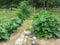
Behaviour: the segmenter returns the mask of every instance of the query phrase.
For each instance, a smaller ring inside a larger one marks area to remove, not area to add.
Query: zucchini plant
[[[4,22],[3,27],[7,29],[9,33],[12,33],[15,29],[16,31],[17,27],[21,25],[22,21],[18,18],[14,19],[16,18],[11,18],[13,19],[9,19],[5,24]]]
[[[0,40],[5,40],[9,39],[10,36],[7,30],[0,25]]]
[[[13,19],[8,19],[8,21],[2,24],[0,24],[0,40],[5,40],[9,39],[9,38],[12,32],[13,33],[15,30],[16,32],[17,27],[21,25],[22,21],[21,19],[17,18],[11,18]]]
[[[53,16],[51,12],[46,10],[41,10],[40,12],[36,13],[36,14],[33,19],[33,20],[32,24],[33,22],[32,26],[33,26],[31,31],[35,33],[34,34],[37,38],[41,39],[42,38],[50,39],[51,38],[60,38],[60,24],[58,20],[54,17]]]

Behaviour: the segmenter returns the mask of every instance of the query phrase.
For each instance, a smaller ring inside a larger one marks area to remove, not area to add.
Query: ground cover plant
[[[50,11],[44,10],[39,11],[41,12],[36,13],[36,14],[33,19],[33,20],[32,24],[33,22],[32,26],[33,26],[31,31],[35,33],[33,33],[37,38],[41,39],[42,38],[50,39],[51,38],[60,38],[60,24],[58,20],[54,17]]]

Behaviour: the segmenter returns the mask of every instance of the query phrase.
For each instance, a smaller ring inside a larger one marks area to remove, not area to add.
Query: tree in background
[[[14,7],[12,8],[17,8],[17,6],[18,6],[20,2],[25,1],[26,1],[31,5],[37,8],[43,7],[47,7],[45,8],[50,7],[59,7],[60,5],[60,0],[0,0],[0,8],[9,8]]]
[[[59,7],[60,6],[59,3],[60,5],[60,0],[25,0],[27,1],[32,5],[36,7],[47,7],[45,8],[50,7]]]

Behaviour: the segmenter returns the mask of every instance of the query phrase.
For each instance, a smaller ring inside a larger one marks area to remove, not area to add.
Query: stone
[[[36,45],[36,43],[33,39],[32,44],[32,45]]]
[[[29,38],[32,40],[36,40],[36,38],[37,37],[33,36]]]
[[[28,35],[27,36],[31,34],[31,32],[29,31],[24,31],[24,35]]]
[[[23,33],[21,36],[21,37],[18,38],[15,42],[16,45],[22,45],[22,44],[25,38]]]
[[[30,44],[34,45],[38,45],[36,43],[36,38],[33,34],[32,36],[30,31],[25,31],[21,34],[20,38],[17,39],[15,43],[17,45],[32,45]]]

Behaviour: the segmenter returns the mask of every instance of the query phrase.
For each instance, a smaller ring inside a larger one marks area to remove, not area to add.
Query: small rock
[[[33,38],[34,39],[36,40],[36,37],[34,35]]]
[[[32,40],[36,40],[36,38],[37,37],[33,36],[29,38]]]
[[[24,35],[28,35],[27,36],[31,34],[31,32],[29,31],[24,31]]]
[[[32,45],[37,45],[35,41],[32,41]]]
[[[23,41],[23,39],[19,39],[17,40],[16,40],[15,44],[17,45],[21,45]]]
[[[24,39],[24,35],[22,34],[20,38],[18,38],[15,42],[16,45],[21,45],[23,43]]]

